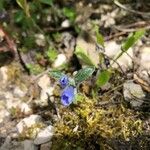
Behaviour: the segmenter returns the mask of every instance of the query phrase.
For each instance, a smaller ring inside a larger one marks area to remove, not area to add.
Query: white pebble
[[[55,68],[59,67],[68,61],[67,60],[67,59],[65,55],[63,54],[59,54],[57,57],[57,58],[54,63],[53,66]]]
[[[32,110],[29,106],[28,104],[24,103],[22,103],[20,107],[21,108],[21,112],[22,112],[26,115],[30,114],[32,111]]]
[[[64,20],[61,25],[63,28],[66,28],[70,26],[70,24],[69,20]]]

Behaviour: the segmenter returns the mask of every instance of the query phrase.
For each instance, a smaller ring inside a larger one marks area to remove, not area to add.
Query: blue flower
[[[59,82],[62,88],[64,88],[68,85],[69,81],[68,76],[64,75],[64,76],[60,78]]]
[[[67,86],[63,91],[61,97],[61,103],[65,106],[69,106],[73,101],[75,97],[75,88],[72,86]]]

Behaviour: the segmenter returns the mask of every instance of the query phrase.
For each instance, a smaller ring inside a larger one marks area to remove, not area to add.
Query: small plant
[[[56,49],[49,47],[47,51],[46,52],[46,56],[47,56],[49,61],[52,62],[54,62],[57,57],[58,53]]]
[[[72,78],[71,78],[59,71],[52,71],[50,72],[50,76],[54,77],[57,81],[58,80],[63,90],[61,96],[61,102],[64,106],[68,106],[76,100],[77,92],[77,88],[80,83],[87,79],[92,75],[95,70],[95,68],[93,67],[87,67],[85,68],[84,68],[78,71],[78,73]]]
[[[64,7],[62,11],[64,15],[65,16],[71,21],[69,22],[74,22],[74,21],[76,17],[76,13],[74,9],[70,8]]]
[[[29,69],[30,73],[36,75],[44,71],[44,70],[40,65],[36,64],[27,64],[27,68]]]

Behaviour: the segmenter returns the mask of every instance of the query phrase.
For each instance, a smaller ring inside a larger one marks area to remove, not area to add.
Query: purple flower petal
[[[64,76],[61,78],[60,78],[59,82],[62,88],[64,88],[68,85],[69,81],[68,76],[64,75],[66,76]]]
[[[61,102],[64,106],[68,106],[73,102],[75,95],[75,88],[72,86],[67,86],[63,91],[61,97]]]

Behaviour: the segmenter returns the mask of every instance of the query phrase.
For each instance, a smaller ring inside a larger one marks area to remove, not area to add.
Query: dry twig
[[[114,0],[114,4],[123,9],[126,11],[136,14],[141,15],[146,17],[150,17],[150,13],[146,12],[142,12],[131,9],[130,9],[126,7],[122,4],[116,0]]]

